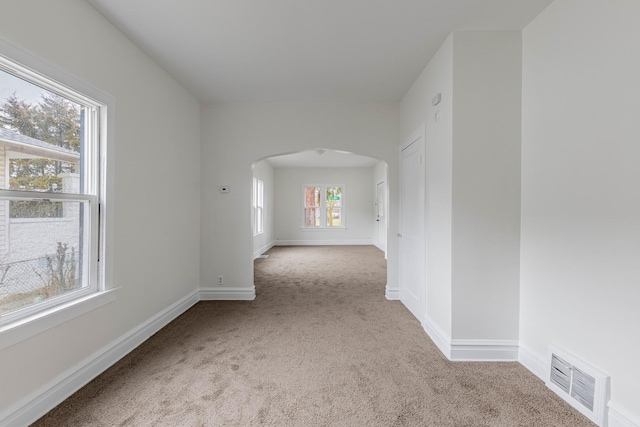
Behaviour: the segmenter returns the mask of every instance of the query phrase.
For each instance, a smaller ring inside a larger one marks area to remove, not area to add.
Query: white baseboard
[[[29,425],[45,414],[133,350],[154,334],[198,302],[198,292],[194,291],[145,322],[120,337],[78,364],[60,375],[36,391],[10,407],[0,411],[0,425],[9,427]]]
[[[400,300],[407,309],[411,312],[414,317],[420,321],[425,314],[426,306],[420,301],[419,297],[411,292],[405,288],[400,288],[399,293]]]
[[[450,360],[455,361],[517,361],[519,344],[517,340],[469,340],[453,339],[451,341]]]
[[[422,325],[424,330],[434,343],[447,359],[454,361],[517,361],[519,344],[517,340],[477,340],[451,339],[449,335],[438,325],[433,320],[430,316],[424,315],[422,319]]]
[[[340,240],[335,240],[279,240],[275,242],[275,246],[322,246],[345,245],[373,245],[374,243],[372,239],[362,239]]]
[[[199,293],[199,299],[204,301],[205,300],[255,300],[255,286],[251,285],[250,287],[239,288],[233,287],[222,287],[224,286],[214,287],[200,288]]]
[[[547,366],[543,357],[537,354],[525,347],[521,346],[519,348],[518,360],[521,364],[535,375],[544,382],[546,383],[547,371]]]
[[[267,251],[272,248],[275,244],[275,242],[270,242],[270,243],[255,251],[254,250],[253,257],[254,260]]]
[[[447,359],[451,360],[451,340],[448,334],[437,325],[430,316],[425,314],[422,320],[422,324],[423,328],[427,334],[434,343],[444,355]]]
[[[632,415],[627,410],[622,408],[618,405],[610,401],[608,405],[608,420],[607,427],[640,427],[640,421]]]
[[[394,287],[391,287],[388,283],[385,288],[385,296],[387,300],[400,300],[400,296],[399,289]]]

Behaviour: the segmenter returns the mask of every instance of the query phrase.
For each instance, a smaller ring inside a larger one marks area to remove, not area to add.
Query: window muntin
[[[328,185],[305,185],[303,188],[303,214],[304,218],[303,223],[303,228],[344,228],[345,224],[344,217],[344,185]]]
[[[253,203],[254,225],[253,223],[254,236],[264,233],[264,182],[254,177],[253,182]]]
[[[53,81],[0,57],[0,325],[53,306],[98,291],[98,190],[99,186],[98,155],[98,119],[102,105]]]

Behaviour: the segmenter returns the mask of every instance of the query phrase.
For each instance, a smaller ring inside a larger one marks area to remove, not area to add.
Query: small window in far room
[[[264,233],[264,182],[254,177],[253,182],[253,196],[254,232],[254,236]]]
[[[345,215],[344,200],[344,185],[324,184],[322,185],[307,185],[303,187],[303,228],[315,228],[319,229],[326,228],[344,228],[345,224],[344,215]]]

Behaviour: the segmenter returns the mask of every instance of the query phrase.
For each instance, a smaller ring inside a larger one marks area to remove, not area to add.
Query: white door
[[[424,155],[425,151],[424,128],[405,141],[400,156],[401,181],[400,206],[399,261],[399,278],[400,298],[404,305],[422,322],[426,310],[426,262],[425,253],[426,249],[425,232],[425,162]]]
[[[386,258],[387,237],[386,214],[385,215],[386,207],[386,199],[385,182],[381,182],[377,184],[376,211],[376,219],[377,239],[376,246],[385,253]]]

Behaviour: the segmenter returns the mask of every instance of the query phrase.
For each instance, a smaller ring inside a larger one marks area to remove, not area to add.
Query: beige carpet
[[[386,264],[381,251],[369,246],[334,247],[276,247],[269,251],[269,258],[255,261],[257,300],[250,302],[202,301],[37,422],[37,426],[345,426],[594,426],[585,418],[549,391],[544,384],[518,363],[454,363],[446,360],[425,334],[420,325],[398,301],[385,301]]]

